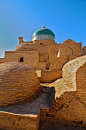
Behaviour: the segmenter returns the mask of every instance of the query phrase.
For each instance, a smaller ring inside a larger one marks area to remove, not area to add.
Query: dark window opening
[[[39,44],[42,45],[42,43]]]
[[[23,57],[21,57],[19,62],[23,62]]]

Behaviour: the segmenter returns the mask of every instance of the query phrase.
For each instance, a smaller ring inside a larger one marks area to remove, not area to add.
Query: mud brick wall
[[[78,97],[81,102],[85,104],[86,107],[86,61],[78,70],[76,74],[76,83],[77,89],[76,87],[77,91],[76,96]]]
[[[63,43],[61,47],[60,48],[60,54],[59,54],[61,57],[65,55],[74,55],[78,56],[76,57],[81,56],[81,47],[79,42],[79,44],[75,42],[70,39],[69,39],[64,42]]]
[[[50,108],[48,109],[41,109],[41,115],[40,117],[41,121],[56,123],[60,123],[70,125],[82,126],[86,127],[86,56],[82,56],[82,57],[77,58],[67,63],[63,68],[63,78],[58,80],[55,82],[57,86],[55,86],[56,94],[56,98],[55,102],[52,103]],[[58,94],[58,90],[61,95],[58,98],[57,92]],[[62,90],[64,90],[63,92],[62,94]]]
[[[42,70],[40,69],[46,70],[46,62],[39,62],[38,67],[39,70]]]
[[[56,59],[50,62],[50,69],[52,70],[57,69],[58,70],[62,70],[62,66],[63,67],[66,62],[67,64],[68,58],[68,56],[66,55],[62,56],[64,57],[59,57]]]
[[[70,39],[69,39],[64,42],[63,43],[60,47],[58,53],[57,59],[55,59],[52,61],[51,61],[50,65],[50,69],[56,69],[61,70],[65,64],[66,63],[70,60],[74,59],[80,56],[81,56],[81,46],[80,42],[79,44],[75,42]]]
[[[26,114],[28,115],[21,114],[17,114],[5,112],[1,111],[3,112],[0,111],[0,129],[11,130],[38,130],[39,126],[40,115],[40,111],[38,115],[32,115]]]
[[[23,57],[23,62],[22,63],[27,65],[31,67],[32,68],[37,68],[38,67],[39,59],[39,52],[37,51],[6,51],[5,54],[5,61],[3,62],[20,62],[20,58]]]
[[[35,69],[42,69],[40,70],[48,69],[52,70],[56,69],[58,70],[62,70],[63,67],[65,63],[69,62],[68,61],[80,56],[81,56],[81,43],[77,43],[70,39],[67,40],[61,44],[57,44],[54,40],[47,40],[49,39],[41,40],[37,40],[28,42],[24,42],[24,40],[22,43],[22,38],[24,37],[20,37],[21,41],[20,40],[21,44],[20,44],[16,47],[15,51],[6,51],[5,54],[4,62],[20,62],[20,58],[23,57],[23,63],[26,64]],[[41,62],[45,62],[46,63],[41,63]]]
[[[81,56],[83,57],[79,57],[73,60],[72,60],[65,64],[62,70],[62,79],[59,79],[55,81],[55,83],[56,95],[54,96],[59,97],[60,97],[61,94],[67,91],[76,91],[77,90],[78,92],[77,85],[77,79],[76,81],[77,75],[77,70],[79,73],[78,69],[86,62],[86,56]],[[85,85],[85,83],[84,78],[86,77],[82,78],[84,77],[81,75],[83,72],[83,68],[80,72],[80,75],[82,76],[78,76],[82,79],[82,82],[83,80]],[[85,74],[85,69],[84,72]]]
[[[47,70],[42,70],[41,73],[41,77],[39,77],[40,82],[43,83],[44,82],[45,83],[46,82],[47,83],[55,81],[57,79],[62,77],[62,71],[54,70],[49,70],[45,71]]]
[[[79,57],[73,60],[72,60],[66,64],[65,63],[65,67],[64,65],[62,72],[63,70],[63,78],[67,84],[70,88],[74,88],[76,91],[76,73],[78,69],[78,67],[79,69],[81,65],[82,66],[86,61],[86,56],[81,56],[83,57]]]

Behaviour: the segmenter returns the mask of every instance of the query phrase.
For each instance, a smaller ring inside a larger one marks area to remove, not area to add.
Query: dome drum
[[[43,40],[44,39],[55,40],[55,38],[49,35],[40,35],[36,36],[33,36],[32,40],[34,41],[35,40]]]

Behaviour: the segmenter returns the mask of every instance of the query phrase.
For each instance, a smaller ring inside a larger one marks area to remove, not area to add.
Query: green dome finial
[[[43,28],[45,28],[45,25],[43,25]]]

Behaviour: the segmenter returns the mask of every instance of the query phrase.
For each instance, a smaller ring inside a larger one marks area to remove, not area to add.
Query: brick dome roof
[[[30,51],[33,50],[31,51],[38,50],[35,44],[26,43],[22,43],[18,45],[15,49],[15,51]]]
[[[34,70],[27,65],[21,64],[23,63],[13,62],[7,62],[9,63],[4,63],[0,64],[0,106],[5,106],[10,104],[14,104],[18,102],[24,101],[28,99],[28,100],[32,100],[40,91],[40,83],[36,73],[35,70]]]

